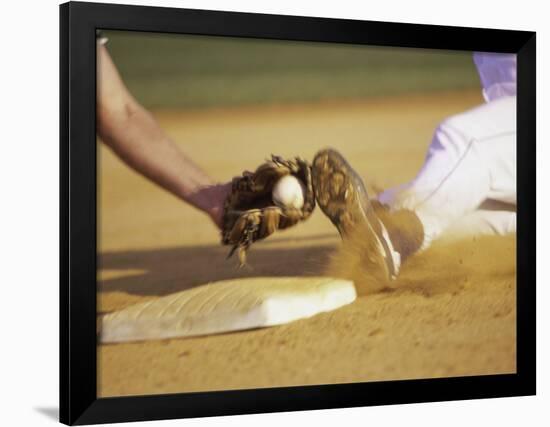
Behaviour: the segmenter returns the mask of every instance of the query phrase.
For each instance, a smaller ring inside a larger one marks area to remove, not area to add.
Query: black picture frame
[[[536,34],[532,32],[303,17],[75,2],[60,5],[60,353],[60,421],[69,425],[284,411],[529,395],[536,393],[535,366],[535,226],[535,120],[536,93],[535,80]],[[517,139],[518,203],[517,217],[517,374],[295,387],[110,398],[97,398],[96,331],[96,158],[95,96],[96,28],[119,30],[361,44],[438,49],[518,53]]]

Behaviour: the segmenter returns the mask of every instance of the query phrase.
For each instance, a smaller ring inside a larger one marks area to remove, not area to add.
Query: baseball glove
[[[237,250],[240,266],[244,265],[246,261],[246,252],[255,241],[263,239],[280,229],[286,229],[308,218],[315,208],[315,198],[311,175],[311,166],[304,160],[297,157],[293,160],[285,160],[278,156],[272,155],[270,160],[258,167],[255,172],[245,171],[241,176],[233,178],[231,191],[225,202],[222,229],[222,245],[232,245],[228,258]],[[304,203],[301,209],[277,206],[272,199],[272,190],[277,181],[287,175],[293,175],[303,183],[305,188]]]

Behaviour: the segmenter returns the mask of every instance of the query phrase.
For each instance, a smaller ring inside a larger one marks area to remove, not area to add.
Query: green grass
[[[354,99],[408,93],[421,93],[445,90],[479,88],[479,80],[469,52],[460,52],[372,47],[368,46],[195,36],[187,36],[109,31],[104,33],[109,39],[108,48],[131,92],[148,108],[189,108],[256,104],[313,102],[326,99]]]

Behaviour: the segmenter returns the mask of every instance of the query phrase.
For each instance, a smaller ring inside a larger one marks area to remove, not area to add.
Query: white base
[[[105,315],[101,321],[101,342],[107,343],[194,336],[227,332],[282,324],[338,308],[354,301],[357,295],[352,281],[323,277],[258,277],[215,282],[132,306],[122,310]]]

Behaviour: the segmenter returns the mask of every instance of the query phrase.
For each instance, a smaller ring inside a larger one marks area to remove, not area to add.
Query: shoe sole
[[[326,149],[318,152],[313,161],[312,172],[312,177],[317,201],[320,208],[336,227],[344,240],[358,233],[365,234],[365,239],[373,239],[378,250],[378,254],[381,258],[380,263],[383,267],[388,278],[395,279],[399,271],[400,255],[394,250],[388,233],[384,225],[377,216],[373,208],[362,180],[340,153],[331,149]]]

